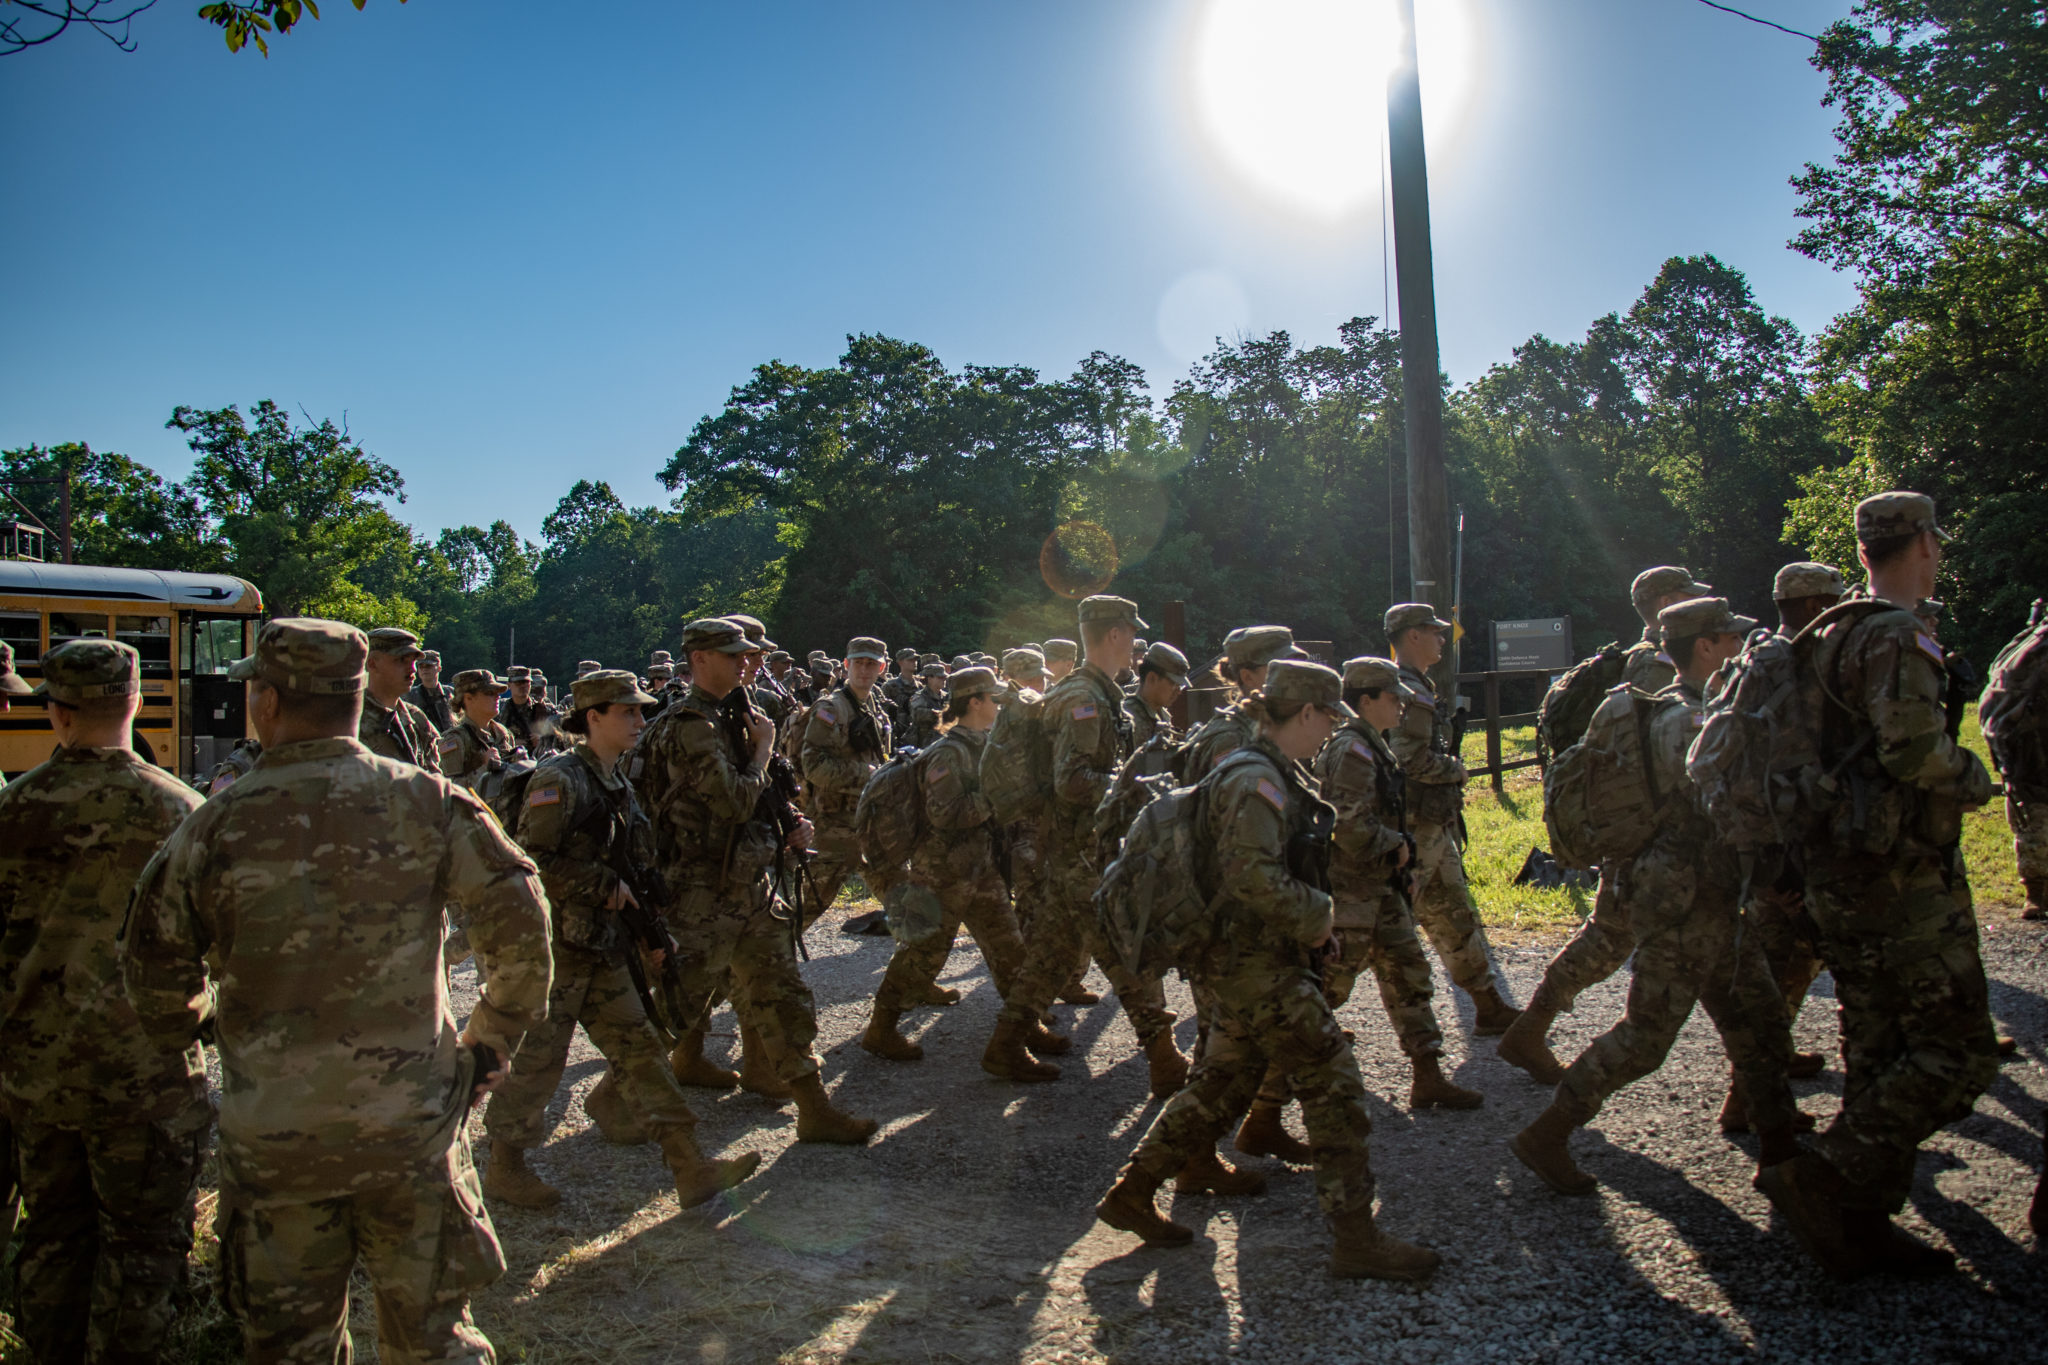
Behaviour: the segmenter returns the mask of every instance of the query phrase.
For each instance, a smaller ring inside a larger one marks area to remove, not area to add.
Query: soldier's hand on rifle
[[[629,906],[637,908],[641,905],[625,881],[619,880],[605,904],[605,908],[614,911],[623,910]]]
[[[788,847],[797,851],[807,851],[812,847],[815,831],[813,824],[807,817],[800,817],[797,823],[792,829],[786,841]]]
[[[470,1103],[472,1107],[486,1095],[497,1088],[510,1074],[510,1059],[484,1043],[466,1027],[459,1037],[460,1045],[478,1054],[478,1069],[474,1076]],[[484,1060],[487,1056],[489,1060],[488,1070]]]
[[[775,730],[774,723],[760,712],[749,712],[745,718],[745,724],[753,745],[754,762],[764,763],[772,751]]]
[[[1395,856],[1395,866],[1396,870],[1408,866],[1413,860],[1413,848],[1411,842],[1405,839],[1397,848]]]

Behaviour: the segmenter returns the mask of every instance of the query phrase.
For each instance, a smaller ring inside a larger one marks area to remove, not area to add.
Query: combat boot
[[[1072,1041],[1069,1036],[1060,1034],[1041,1023],[1029,1027],[1024,1038],[1025,1047],[1034,1055],[1041,1056],[1066,1054],[1072,1049]]]
[[[1576,1196],[1591,1195],[1599,1186],[1595,1179],[1576,1166],[1569,1151],[1568,1138],[1579,1124],[1554,1102],[1530,1125],[1519,1133],[1511,1142],[1512,1149],[1523,1164],[1559,1193]]]
[[[1848,1244],[1863,1251],[1871,1272],[1910,1277],[1928,1277],[1954,1272],[1957,1258],[1953,1252],[1928,1245],[1907,1233],[1880,1210],[1846,1209],[1842,1211],[1843,1230]]]
[[[482,1181],[482,1190],[486,1199],[529,1210],[548,1210],[560,1205],[562,1197],[560,1191],[545,1182],[526,1165],[525,1150],[494,1139],[490,1146],[490,1159]]]
[[[1810,1151],[1790,1160],[1761,1169],[1753,1182],[1785,1219],[1796,1240],[1827,1273],[1839,1279],[1854,1278],[1870,1269],[1867,1255],[1848,1239],[1841,1199],[1846,1183],[1828,1161]]]
[[[1075,1006],[1087,1006],[1099,1003],[1101,999],[1100,995],[1089,989],[1078,979],[1061,990],[1057,997],[1060,1002]]]
[[[1164,1101],[1180,1091],[1187,1084],[1189,1073],[1189,1060],[1179,1051],[1170,1029],[1162,1028],[1143,1046],[1148,1066],[1150,1093],[1154,1099]]]
[[[956,989],[942,987],[935,982],[925,986],[919,993],[917,1000],[919,1005],[942,1007],[956,1005],[962,998],[961,992]]]
[[[1037,1060],[1028,1052],[1026,1044],[1031,1025],[1004,1017],[998,1021],[981,1060],[983,1070],[1002,1079],[1024,1082],[1049,1082],[1057,1079],[1061,1073],[1058,1066]]]
[[[1758,1171],[1760,1175],[1765,1168],[1798,1158],[1801,1151],[1795,1136],[1796,1124],[1758,1130],[1759,1148]]]
[[[767,1050],[757,1030],[743,1020],[740,1025],[743,1054],[739,1083],[745,1090],[771,1100],[782,1102],[792,1098],[792,1091],[779,1077],[767,1056]]]
[[[872,1054],[893,1061],[913,1061],[922,1059],[925,1053],[920,1044],[904,1037],[899,1031],[900,1010],[876,1005],[871,1020],[860,1041],[861,1047]]]
[[[1502,1035],[1523,1013],[1505,1002],[1494,983],[1490,982],[1471,994],[1475,1005],[1474,1035],[1482,1037]]]
[[[1331,1217],[1335,1243],[1329,1269],[1334,1277],[1342,1279],[1367,1278],[1411,1282],[1425,1281],[1440,1267],[1442,1257],[1435,1251],[1390,1237],[1377,1227],[1369,1203],[1364,1207]]]
[[[713,1065],[703,1054],[705,1029],[692,1029],[681,1035],[669,1058],[672,1073],[679,1084],[687,1087],[729,1090],[740,1082],[739,1072]]]
[[[1265,1191],[1268,1179],[1259,1172],[1228,1166],[1212,1148],[1188,1161],[1175,1177],[1175,1188],[1178,1194],[1205,1194],[1225,1196],[1258,1195]]]
[[[583,1109],[606,1142],[618,1145],[637,1145],[647,1142],[651,1135],[617,1087],[615,1070],[608,1066],[604,1075],[584,1098]]]
[[[2048,919],[2048,877],[2024,878],[2025,901],[2021,914],[2022,919],[2032,921]]]
[[[1533,1001],[1508,1027],[1497,1045],[1497,1055],[1504,1061],[1523,1070],[1534,1080],[1542,1084],[1554,1086],[1562,1079],[1564,1068],[1547,1044],[1547,1033],[1556,1016],[1556,1012],[1542,1007]]]
[[[820,1074],[813,1072],[797,1078],[791,1085],[798,1111],[797,1141],[862,1146],[878,1129],[877,1121],[852,1116],[834,1106],[825,1092]]]
[[[1309,1146],[1293,1137],[1283,1124],[1280,1106],[1276,1104],[1253,1103],[1232,1142],[1236,1150],[1244,1155],[1273,1157],[1293,1165],[1310,1165],[1314,1161]]]
[[[1482,1107],[1485,1096],[1478,1091],[1457,1086],[1442,1075],[1440,1058],[1432,1054],[1413,1059],[1414,1076],[1411,1088],[1411,1111],[1435,1107],[1459,1110],[1466,1110]]]
[[[1097,1217],[1111,1227],[1138,1235],[1149,1245],[1177,1246],[1189,1244],[1195,1235],[1191,1229],[1170,1221],[1158,1213],[1153,1199],[1162,1180],[1139,1169],[1134,1164],[1126,1167],[1119,1180],[1098,1207]]]
[[[1809,1079],[1819,1076],[1826,1068],[1826,1056],[1817,1052],[1794,1052],[1791,1056],[1787,1066],[1787,1075],[1789,1079]]]
[[[659,1136],[663,1155],[670,1170],[681,1208],[690,1208],[706,1202],[722,1191],[735,1187],[751,1176],[760,1164],[761,1153],[747,1151],[737,1158],[708,1160],[703,1157],[691,1134],[681,1127],[670,1127]]]
[[[1739,1085],[1732,1081],[1717,1121],[1723,1134],[1732,1136],[1751,1131],[1752,1125],[1745,1099]],[[1795,1109],[1790,1131],[1797,1133],[1808,1133],[1815,1130],[1818,1122],[1811,1114]]]

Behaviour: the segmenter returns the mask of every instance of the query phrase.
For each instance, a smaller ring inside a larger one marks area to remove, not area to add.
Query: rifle
[[[787,841],[804,817],[799,807],[801,784],[791,761],[772,747],[767,765],[767,784],[757,801],[752,819],[769,824],[775,832],[776,848],[771,881],[771,915],[789,924],[793,950],[804,962],[809,960],[803,937],[805,896],[817,898],[809,867],[812,852],[792,850]],[[721,724],[738,762],[751,762],[753,743],[748,723],[752,718],[768,719],[754,704],[750,689],[744,685],[736,688],[719,702]],[[778,904],[786,913],[775,912]]]
[[[1285,860],[1291,875],[1326,894],[1331,890],[1330,865],[1336,813],[1334,807],[1320,801],[1313,801],[1307,826],[1289,837],[1285,851]],[[1341,953],[1341,944],[1334,930],[1323,947],[1311,951],[1310,966],[1319,984],[1323,981],[1326,966]]]
[[[1945,727],[1950,740],[1958,740],[1966,707],[1978,694],[1982,686],[1982,678],[1973,664],[1958,651],[1949,648],[1943,652],[1947,685],[1945,700]]]
[[[667,914],[675,899],[659,868],[634,864],[631,854],[631,833],[624,809],[607,801],[603,808],[606,820],[606,864],[631,893],[633,903],[624,904],[618,912],[621,925],[632,941],[625,956],[628,972],[647,1018],[665,1047],[672,1048],[693,1022],[678,961],[681,951],[668,926]],[[642,954],[662,954],[656,977],[649,980]]]

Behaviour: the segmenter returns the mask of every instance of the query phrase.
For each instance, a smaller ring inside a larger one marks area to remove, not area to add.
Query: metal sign
[[[1560,672],[1569,669],[1574,663],[1570,617],[1557,617],[1491,622],[1492,656],[1490,667],[1496,671],[1538,670]]]

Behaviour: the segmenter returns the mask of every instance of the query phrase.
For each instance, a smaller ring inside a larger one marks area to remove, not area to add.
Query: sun
[[[1208,0],[1193,39],[1192,88],[1198,120],[1208,140],[1233,171],[1267,197],[1303,214],[1335,220],[1377,205],[1387,76],[1399,48],[1399,28],[1392,0]],[[1462,99],[1470,63],[1464,6],[1456,0],[1423,0],[1416,6],[1426,129],[1434,147]]]

